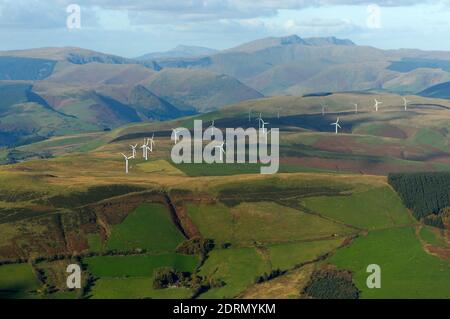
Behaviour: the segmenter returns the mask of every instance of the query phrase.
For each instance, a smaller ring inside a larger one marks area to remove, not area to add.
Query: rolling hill
[[[400,95],[362,92],[358,93],[335,93],[303,97],[287,96],[271,97],[241,102],[212,112],[165,121],[126,124],[111,131],[57,137],[18,147],[7,155],[18,160],[0,168],[0,298],[154,298],[185,299],[194,298],[310,298],[319,273],[341,275],[352,283],[358,298],[449,298],[449,238],[450,220],[448,213],[450,199],[446,185],[450,168],[450,101],[416,96],[406,96],[412,101],[405,112]],[[173,127],[192,127],[194,119],[203,119],[205,128],[214,119],[217,130],[232,127],[257,127],[258,113],[274,128],[280,128],[280,173],[275,175],[260,175],[259,164],[174,164],[169,157],[174,142],[169,138]],[[137,111],[144,101],[152,100],[158,108],[169,107],[143,86],[138,86],[130,91],[116,92],[116,98],[127,99]],[[154,133],[156,145],[147,162],[140,152],[130,162],[130,173],[125,175],[121,152],[131,154],[130,144],[140,143]],[[78,293],[65,290],[66,265],[75,262],[83,262],[85,278],[95,279],[83,282],[84,289]],[[13,101],[3,101],[2,110],[9,113],[11,103],[29,104],[30,85],[4,87]],[[169,288],[154,285],[158,272],[168,268],[186,274],[184,281]],[[381,289],[371,290],[366,287],[367,264],[379,263],[386,281]],[[337,136],[330,125],[338,116],[341,120],[342,130]],[[374,97],[384,102],[378,113],[373,108]],[[331,292],[340,298],[342,293],[339,286]],[[404,179],[417,181],[404,187]],[[351,104],[359,103],[358,113]],[[407,174],[418,171],[428,172],[423,174]],[[416,212],[419,208],[426,218]]]
[[[450,99],[450,82],[444,82],[446,83],[441,83],[434,86],[428,88],[420,93],[419,95],[426,97],[434,98],[449,99]]]
[[[273,37],[254,41],[226,50],[206,56],[195,58],[164,59],[158,60],[158,64],[163,67],[191,69],[205,69],[232,76],[262,93],[266,95],[295,94],[300,95],[324,91],[331,91],[384,90],[395,93],[415,94],[431,86],[448,79],[450,56],[449,52],[431,52],[416,50],[382,50],[371,47],[359,46],[349,40],[333,38],[303,38],[293,35],[285,37],[277,38]]]
[[[0,147],[11,147],[34,141],[60,135],[107,130],[129,123],[153,120],[166,120],[216,109],[220,107],[247,99],[261,97],[261,94],[229,76],[217,74],[204,70],[191,71],[163,70],[153,61],[139,61],[77,48],[42,48],[42,49],[0,52],[0,80],[4,111],[0,116],[1,130]],[[18,116],[23,120],[19,123],[9,123]]]
[[[202,47],[196,46],[178,45],[178,46],[170,50],[163,52],[155,52],[146,54],[134,59],[139,60],[150,60],[165,59],[176,58],[197,57],[210,55],[218,52],[218,50]]]

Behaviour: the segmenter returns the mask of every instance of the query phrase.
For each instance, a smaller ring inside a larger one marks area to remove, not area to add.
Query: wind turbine
[[[134,145],[130,145],[130,146],[132,149],[132,154],[131,158],[134,158],[132,159],[136,158],[136,149],[138,145],[138,144]]]
[[[262,126],[264,123],[264,121],[262,119],[262,115],[260,112],[259,118],[257,120],[259,123],[259,128],[261,131]]]
[[[126,167],[125,169],[127,175],[129,172],[129,160],[133,158],[131,157],[127,157],[125,154],[121,153],[125,159],[126,163]]]
[[[265,125],[269,125],[269,122],[265,122],[263,119],[262,124],[262,129],[264,134],[266,134],[267,130],[265,126]]]
[[[143,158],[146,160],[148,160],[148,145],[149,141],[148,139],[144,139],[144,144],[140,147],[143,151]]]
[[[339,123],[340,120],[339,117],[338,117],[336,122],[331,124],[332,125],[334,125],[336,129],[336,134],[338,134],[338,129],[341,128],[342,128]]]
[[[175,136],[174,143],[177,144],[179,140],[178,134],[180,133],[180,130],[172,129],[173,132]]]
[[[322,110],[322,116],[324,116],[326,112],[326,108],[327,106],[326,102],[322,100],[321,102]]]
[[[263,130],[261,131],[265,134],[266,129],[265,126],[269,124],[269,122],[265,122],[262,118],[262,114],[260,112],[260,115],[258,119],[259,125],[259,130]]]
[[[220,156],[220,161],[223,161],[223,156],[225,153],[224,147],[225,143],[224,141],[222,144],[214,147],[216,149],[218,149]]]
[[[280,112],[281,108],[279,106],[277,114],[277,119],[280,119]]]
[[[250,107],[249,112],[249,117],[248,118],[250,123],[251,121],[251,116],[252,110]]]
[[[376,112],[378,112],[379,105],[383,104],[383,102],[381,102],[376,99],[374,99],[375,103],[374,107],[375,107]]]
[[[407,111],[409,102],[412,102],[408,100],[404,97],[402,97],[403,101],[404,101],[404,105],[405,111]]]
[[[152,138],[147,140],[147,148],[149,143],[150,143],[150,149],[149,147],[150,152],[153,152],[153,148],[155,145],[154,138],[154,134],[153,132]]]
[[[355,107],[355,112],[357,115],[358,111],[358,104],[357,103],[353,103],[353,104]]]

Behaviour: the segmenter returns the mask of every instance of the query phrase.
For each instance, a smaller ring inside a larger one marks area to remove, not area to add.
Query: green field
[[[149,277],[136,277],[132,278],[104,278],[97,280],[91,292],[92,299],[143,299],[147,298],[158,299],[185,299],[190,297],[192,293],[189,289],[183,288],[172,288],[156,290],[152,288],[152,279]]]
[[[349,247],[340,250],[328,261],[340,268],[351,270],[354,274],[354,280],[357,286],[362,292],[361,298],[450,298],[450,287],[448,279],[450,278],[450,268],[448,262],[427,254],[423,249],[415,233],[415,229],[403,228],[382,230],[370,232],[366,237],[359,238]],[[366,285],[367,276],[366,269],[369,264],[378,264],[381,268],[381,289],[369,289]]]
[[[232,208],[217,205],[213,206],[203,205],[195,206],[191,204],[188,208],[189,214],[203,235],[221,242],[226,242],[241,246],[251,246],[254,242],[265,243],[279,243],[303,240],[312,240],[335,235],[336,234],[348,234],[354,231],[346,227],[313,215],[307,214],[295,209],[283,206],[270,202],[263,202],[259,203],[244,203]]]
[[[208,277],[222,280],[225,282],[225,286],[218,288],[214,288],[201,295],[201,298],[230,298],[234,297],[243,291],[250,285],[254,284],[257,277],[277,269],[283,271],[290,270],[306,262],[310,262],[321,256],[331,252],[342,244],[342,239],[320,241],[300,243],[277,244],[257,247],[220,249],[212,251],[205,263],[201,268],[200,274]]]
[[[149,252],[153,253],[172,252],[184,239],[182,235],[171,221],[167,208],[160,204],[143,204],[129,215],[121,224],[114,226],[107,244],[107,249],[125,251],[136,249],[145,249]]]
[[[87,264],[89,272],[96,277],[104,278],[105,277],[152,277],[155,269],[165,267],[173,268],[179,271],[188,272],[193,272],[199,263],[199,259],[194,256],[188,256],[176,254],[166,254],[162,255],[123,256],[106,256],[85,258],[83,261]]]
[[[6,265],[0,266],[0,299],[19,299],[36,298],[35,291],[40,288],[40,284],[32,270],[31,266],[28,264],[14,264],[10,265]]]
[[[95,299],[112,298],[136,299],[149,298],[168,298],[172,299],[189,298],[192,293],[189,289],[181,288],[153,289],[153,274],[156,269],[164,267],[174,268],[178,271],[188,272],[193,273],[199,262],[198,258],[194,256],[187,256],[175,254],[165,254],[163,255],[118,256],[106,256],[85,258],[84,262],[87,266],[89,271],[96,279],[94,285],[91,290],[91,297]]]
[[[358,193],[354,193],[348,196],[331,197],[325,197],[307,198],[303,200],[304,205],[308,208],[323,215],[346,224],[365,229],[375,229],[395,226],[412,224],[413,220],[396,193],[390,187],[381,187]]]
[[[222,250],[215,250],[210,253],[208,258],[201,269],[200,274],[209,278],[214,278],[222,280],[227,284],[223,287],[219,288],[214,288],[201,295],[202,298],[230,298],[234,297],[248,286],[254,283],[257,276],[267,273],[271,271],[270,263],[264,260],[262,256],[257,252],[255,248],[234,248]]]
[[[310,242],[294,243],[271,245],[267,247],[273,269],[289,270],[297,266],[302,263],[316,259],[318,257],[333,251],[343,243],[343,239],[333,239],[331,240],[327,240]]]

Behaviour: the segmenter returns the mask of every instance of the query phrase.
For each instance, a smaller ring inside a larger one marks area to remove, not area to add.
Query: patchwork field
[[[172,251],[183,241],[183,237],[176,228],[170,219],[167,208],[161,205],[153,204],[144,204],[134,211],[120,224],[112,228],[106,247],[110,250],[128,251],[135,249],[143,249],[153,253],[158,253]]]
[[[33,272],[32,267],[28,264],[17,264],[13,265],[6,265],[0,266],[0,299],[8,298],[9,299],[36,298],[37,293],[35,292],[40,288],[40,284]]]
[[[449,277],[448,195],[445,172],[450,169],[448,102],[417,97],[409,112],[402,111],[400,96],[346,93],[320,97],[276,97],[242,103],[213,112],[173,121],[131,124],[112,131],[63,136],[0,151],[0,155],[9,165],[0,165],[0,262],[9,264],[0,266],[0,298],[262,298],[266,297],[306,298],[303,289],[310,284],[318,270],[344,271],[360,291],[361,298],[450,298],[447,284]],[[237,127],[255,127],[259,111],[271,126],[281,128],[280,173],[272,176],[260,175],[260,164],[173,164],[170,158],[172,127],[192,127],[193,119],[204,119],[207,126],[214,119],[216,128]],[[154,133],[156,146],[148,161],[143,160],[141,150],[131,162],[127,175],[121,153],[131,154],[130,144],[140,143]],[[83,265],[83,291],[66,291],[65,286],[65,267],[74,261]],[[382,289],[370,290],[365,286],[367,264],[378,263],[382,269]],[[400,175],[401,180],[417,180],[408,187],[393,187],[390,173],[413,172],[435,172],[432,179],[428,173],[418,176]],[[154,281],[161,270],[183,279],[155,289]],[[377,96],[383,99],[385,108],[377,113],[371,110],[372,99]],[[329,124],[339,116],[344,130],[336,136]],[[360,113],[351,111],[353,100],[361,103]],[[322,102],[328,103],[327,113],[321,115]],[[273,106],[283,102],[279,117]],[[442,106],[430,109],[429,104]]]
[[[448,284],[448,279],[450,275],[450,268],[448,262],[426,253],[420,243],[413,228],[406,227],[404,228],[382,230],[371,232],[365,237],[358,238],[353,245],[338,251],[329,261],[341,268],[353,271],[356,285],[362,292],[362,298],[437,298],[446,299],[450,298],[450,288]],[[381,267],[382,275],[381,289],[368,289],[366,285],[367,274],[366,269],[369,264],[377,264]]]

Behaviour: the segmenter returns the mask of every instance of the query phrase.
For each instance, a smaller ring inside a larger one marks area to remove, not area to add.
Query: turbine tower
[[[123,157],[124,157],[126,162],[125,169],[126,174],[130,173],[129,172],[129,160],[133,157],[127,157],[125,154],[121,153]]]
[[[334,125],[336,130],[335,133],[338,134],[338,129],[341,128],[342,128],[339,123],[340,120],[339,117],[338,117],[336,122],[331,124],[332,126]]]
[[[408,105],[411,101],[408,100],[404,97],[402,97],[402,98],[404,102],[404,108],[406,112],[408,109]]]
[[[323,101],[321,102],[322,110],[322,116],[324,116],[326,112],[326,110],[327,104]]]
[[[265,135],[266,131],[265,125],[268,125],[269,123],[270,122],[266,122],[262,119],[262,115],[260,112],[260,115],[258,119],[259,125],[259,130],[263,132]]]
[[[149,143],[150,145],[150,149],[149,147],[150,152],[153,152],[153,148],[155,145],[154,138],[154,134],[153,132],[152,138],[147,140],[147,148]]]
[[[376,112],[378,112],[379,106],[380,105],[384,103],[382,102],[381,102],[376,99],[374,99],[375,103],[374,107],[375,107]]]
[[[269,125],[271,123],[267,122],[266,123],[263,119],[262,124],[262,130],[265,135],[267,132],[267,127],[266,129],[265,125]]]
[[[143,158],[146,160],[148,160],[148,139],[144,139],[144,144],[140,147],[143,151]]]
[[[357,103],[353,103],[353,104],[355,107],[355,112],[357,115],[358,111],[358,104]]]
[[[138,145],[138,144],[134,145],[130,145],[130,146],[132,149],[132,154],[131,158],[133,159],[136,158],[136,149]]]
[[[225,143],[224,141],[222,144],[214,147],[219,153],[220,155],[220,160],[222,163],[223,159],[223,156],[225,153],[224,147]]]

